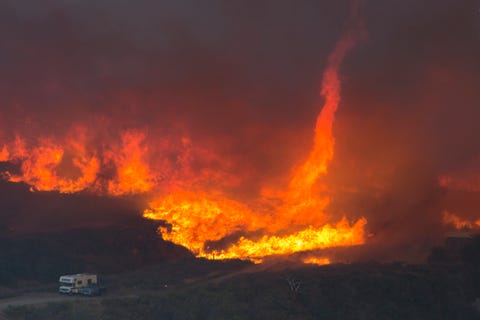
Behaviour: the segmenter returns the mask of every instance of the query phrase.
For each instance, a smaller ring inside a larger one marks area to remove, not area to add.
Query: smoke
[[[433,243],[440,244],[449,228],[441,224],[443,210],[447,209],[470,219],[479,218],[480,212],[478,202],[471,200],[478,196],[471,184],[462,190],[455,187],[470,179],[478,166],[478,155],[480,151],[478,119],[480,115],[479,102],[480,64],[477,57],[480,52],[480,34],[478,26],[478,1],[455,2],[451,1],[407,1],[401,3],[376,1],[369,4],[365,19],[368,31],[368,40],[348,62],[344,90],[343,103],[339,111],[334,133],[337,139],[335,159],[330,175],[331,183],[338,187],[336,209],[366,216],[374,237],[370,242],[385,248],[382,254],[390,259],[420,257]],[[453,177],[459,183],[441,184],[438,179],[443,175]]]
[[[100,158],[121,149],[123,133],[134,130],[146,136],[141,145],[149,151],[142,160],[156,176],[155,180],[164,190],[185,182],[196,188],[215,186],[241,200],[256,197],[264,184],[283,183],[287,172],[309,153],[318,107],[322,103],[319,91],[328,56],[348,21],[350,1],[208,1],[100,1],[53,0],[45,3],[4,1],[0,4],[0,66],[0,148],[21,136],[29,146],[37,146],[40,138],[48,137],[59,143],[79,126],[85,130],[90,152]],[[368,37],[346,59],[341,71],[342,95],[333,130],[335,153],[326,177],[331,199],[329,210],[339,216],[346,214],[351,219],[366,216],[371,237],[368,249],[378,259],[417,258],[425,254],[431,246],[440,242],[448,229],[441,220],[444,209],[471,220],[480,217],[478,198],[480,169],[479,109],[480,93],[480,22],[478,1],[430,0],[385,1],[371,0],[362,8]],[[24,223],[26,229],[33,229],[43,221],[56,221],[55,227],[88,223],[87,211],[104,222],[114,218],[116,209],[140,213],[142,200],[134,199],[134,205],[121,203],[100,205],[104,197],[89,195],[30,194],[23,185],[21,191],[4,191],[2,199],[1,222],[6,228]],[[81,197],[75,204],[68,202],[53,209],[43,202],[29,202],[29,197],[55,199]],[[100,168],[100,176],[109,181],[116,175],[109,163]],[[96,180],[93,184],[105,189],[108,184]],[[20,188],[4,182],[1,189]],[[440,177],[447,177],[446,183],[439,183]],[[6,171],[15,172],[18,168],[9,167]],[[62,219],[54,218],[62,210]]]

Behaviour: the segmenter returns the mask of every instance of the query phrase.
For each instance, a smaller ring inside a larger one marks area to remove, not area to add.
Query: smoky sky
[[[175,118],[187,121],[199,131],[207,125],[221,132],[246,122],[279,122],[308,120],[314,110],[306,111],[303,107],[292,113],[292,106],[308,106],[315,97],[325,58],[342,29],[342,24],[348,11],[348,1],[334,6],[325,3],[307,2],[299,6],[292,2],[210,2],[206,4],[197,1],[167,2],[138,1],[134,4],[126,1],[52,1],[47,5],[11,1],[3,4],[2,12],[4,83],[4,104],[13,105],[20,116],[33,115],[48,123],[52,118],[72,121],[90,114],[101,114],[122,119],[129,126]],[[131,124],[125,118],[134,115]]]
[[[147,129],[150,144],[175,135],[189,135],[198,143],[215,150],[233,162],[231,171],[247,177],[240,191],[255,193],[263,181],[284,175],[310,150],[316,117],[321,109],[320,84],[328,55],[347,25],[350,1],[186,1],[52,0],[48,1],[1,1],[0,9],[0,138],[7,139],[17,133],[29,136],[62,134],[74,124],[92,125],[110,136],[129,128]],[[438,185],[438,176],[445,174],[456,175],[462,180],[480,172],[480,8],[478,0],[428,0],[387,1],[365,1],[363,13],[367,31],[365,39],[350,52],[341,68],[342,98],[334,126],[335,156],[326,179],[332,188],[331,211],[353,217],[367,216],[369,229],[384,241],[388,233],[401,248],[423,247],[438,242],[446,228],[440,224],[442,210],[448,210],[469,218],[480,217],[480,204],[475,201],[477,193],[470,190],[453,190]]]
[[[440,223],[443,211],[447,210],[468,219],[476,219],[480,216],[478,194],[469,190],[455,190],[438,187],[438,175],[460,173],[461,179],[468,179],[478,174],[479,155],[480,83],[480,16],[477,1],[440,1],[435,3],[426,1],[379,2],[375,5],[371,2],[364,14],[368,28],[368,38],[347,61],[344,74],[343,102],[337,115],[336,130],[336,157],[329,178],[342,192],[336,196],[339,209],[369,217],[369,226],[379,243],[397,242],[395,251],[390,246],[385,253],[391,256],[422,251],[433,242],[439,243],[445,235],[447,229]]]

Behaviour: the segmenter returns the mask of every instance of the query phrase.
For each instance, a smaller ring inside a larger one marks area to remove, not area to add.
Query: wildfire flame
[[[366,219],[360,219],[352,227],[344,216],[336,225],[326,224],[316,226],[312,224],[303,229],[282,235],[268,234],[283,230],[292,230],[291,221],[278,215],[264,215],[256,214],[243,204],[221,196],[211,196],[185,192],[181,191],[163,198],[158,202],[152,202],[152,208],[145,211],[144,216],[151,219],[164,220],[171,223],[171,228],[161,227],[160,231],[165,239],[182,245],[188,248],[200,257],[225,259],[230,258],[258,259],[264,256],[286,254],[335,246],[348,246],[362,244],[364,240],[364,227]],[[262,230],[263,236],[250,239],[245,236],[240,236],[238,240],[226,249],[209,249],[204,245],[209,242],[219,241],[231,234],[237,232],[252,233],[258,230]]]
[[[114,180],[108,182],[108,193],[114,195],[131,194],[136,193],[147,192],[153,188],[155,178],[150,169],[148,164],[145,159],[148,149],[141,145],[145,138],[145,134],[138,132],[126,132],[122,137],[122,146],[118,152],[108,151],[106,158],[114,163],[117,170],[117,174]]]
[[[69,135],[60,139],[44,137],[34,142],[18,137],[12,143],[4,145],[0,151],[0,162],[8,161],[19,165],[20,172],[3,172],[7,179],[13,182],[23,182],[31,186],[33,191],[58,191],[62,193],[75,193],[83,190],[115,196],[144,193],[151,197],[149,208],[144,211],[144,218],[165,221],[165,225],[158,229],[163,238],[186,247],[200,257],[220,259],[239,258],[258,262],[267,256],[289,254],[332,247],[360,245],[365,242],[364,228],[367,221],[364,217],[352,222],[345,217],[334,217],[326,211],[330,201],[328,194],[329,188],[321,179],[328,171],[328,167],[334,156],[335,141],[332,130],[340,100],[341,82],[339,76],[339,68],[346,54],[356,43],[359,33],[355,24],[337,43],[328,60],[328,65],[323,76],[321,93],[324,103],[316,122],[313,146],[307,158],[293,169],[286,185],[282,187],[264,186],[258,198],[250,201],[239,201],[221,189],[237,178],[208,169],[197,175],[188,166],[199,151],[207,162],[215,163],[215,157],[207,152],[195,150],[189,137],[182,137],[180,145],[183,151],[176,155],[173,166],[166,161],[165,170],[155,167],[149,162],[155,157],[145,142],[147,135],[139,130],[124,131],[119,142],[95,147],[84,128],[78,127]],[[305,263],[327,264],[331,262],[328,258],[311,256]],[[222,181],[221,186],[212,187],[218,179]],[[164,183],[164,172],[169,174]]]
[[[27,147],[25,140],[18,136],[9,148],[5,145],[0,153],[0,162],[8,161],[20,164],[20,173],[4,173],[10,182],[23,182],[31,186],[33,191],[58,191],[62,193],[76,193],[84,190],[97,191],[107,189],[108,194],[115,195],[131,194],[149,191],[153,186],[153,176],[145,159],[146,149],[141,146],[145,135],[135,131],[127,131],[122,136],[122,145],[103,150],[103,157],[99,156],[100,150],[92,150],[88,148],[89,143],[84,129],[76,128],[71,136],[59,141],[52,138],[41,138],[33,147]],[[103,186],[100,178],[102,167],[108,167],[111,163],[115,169],[115,174],[106,182],[107,186]]]
[[[2,150],[0,152],[0,162],[3,162],[8,161],[10,154],[6,146],[3,146]]]
[[[39,146],[31,149],[26,149],[24,140],[18,137],[16,138],[12,153],[6,152],[10,157],[7,156],[4,160],[21,161],[21,174],[13,174],[7,173],[10,181],[15,182],[24,182],[32,186],[34,190],[45,191],[57,190],[63,193],[72,193],[80,191],[86,188],[94,183],[99,169],[99,161],[95,154],[90,154],[86,149],[81,137],[77,137],[78,140],[70,139],[61,144],[56,143],[53,139],[41,139]],[[70,158],[70,166],[64,166],[64,161],[67,156]],[[63,170],[63,176],[58,173]]]
[[[352,29],[342,37],[329,57],[328,66],[323,77],[321,94],[326,100],[317,120],[313,148],[305,161],[294,169],[287,190],[264,189],[264,197],[258,198],[254,204],[249,206],[228,198],[220,192],[214,193],[179,191],[152,201],[143,215],[147,218],[166,221],[171,226],[159,228],[163,237],[188,248],[200,257],[213,257],[222,259],[237,258],[260,260],[264,256],[290,254],[296,252],[339,246],[349,246],[363,244],[365,240],[364,225],[368,222],[363,217],[351,225],[345,217],[335,224],[327,223],[331,217],[324,211],[329,203],[328,196],[322,195],[322,191],[328,190],[327,186],[319,184],[319,178],[327,173],[329,162],[333,159],[335,142],[332,131],[335,115],[340,99],[339,67],[348,50],[355,45],[356,35]],[[266,208],[273,198],[275,204],[272,209],[256,210],[251,208]],[[228,241],[227,246],[218,248],[218,242]],[[239,234],[236,239],[226,239],[231,234]],[[256,236],[258,230],[262,236]]]
[[[317,257],[311,256],[313,257],[310,257],[303,259],[303,263],[308,264],[322,265],[326,265],[331,263],[330,259],[326,258]]]
[[[443,214],[442,222],[445,224],[453,225],[455,228],[460,230],[463,229],[471,229],[480,228],[480,218],[475,221],[470,221],[462,219],[456,215],[447,211],[444,211]]]

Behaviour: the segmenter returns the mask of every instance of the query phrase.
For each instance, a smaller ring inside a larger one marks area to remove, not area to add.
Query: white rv
[[[64,275],[59,278],[59,293],[70,294],[76,294],[81,293],[81,288],[95,287],[97,284],[97,275],[91,274],[77,274],[73,275]]]

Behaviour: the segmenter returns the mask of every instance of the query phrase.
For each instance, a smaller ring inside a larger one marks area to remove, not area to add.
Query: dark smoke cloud
[[[314,99],[318,88],[314,80],[319,79],[325,56],[340,32],[348,3],[344,1],[339,5],[307,3],[299,7],[290,2],[237,2],[226,4],[222,1],[212,1],[207,5],[195,1],[177,2],[160,2],[140,1],[135,3],[118,1],[51,1],[45,6],[10,1],[3,4],[2,51],[6,68],[2,77],[7,86],[3,102],[29,115],[34,111],[36,121],[40,112],[46,122],[51,116],[72,121],[79,116],[97,113],[120,117],[134,113],[139,124],[144,124],[166,116],[177,116],[184,121],[195,120],[203,129],[206,122],[218,130],[226,130],[231,124],[258,119],[264,122],[292,120],[291,105],[308,105],[309,100]],[[311,115],[299,107],[293,120],[309,120]],[[306,87],[313,91],[307,98],[304,93]]]
[[[311,145],[315,120],[322,102],[319,96],[321,77],[329,52],[346,26],[350,1],[182,1],[54,0],[41,2],[12,0],[0,2],[0,138],[5,139],[17,133],[34,138],[41,134],[62,134],[76,123],[85,124],[98,133],[98,139],[116,137],[121,130],[132,128],[146,129],[151,146],[166,137],[179,140],[184,135],[192,136],[195,142],[217,152],[233,163],[229,170],[246,178],[237,191],[243,196],[255,195],[262,182],[284,176],[297,161],[306,155]],[[376,235],[371,241],[378,244],[377,257],[416,257],[442,238],[447,229],[440,223],[442,211],[447,209],[469,218],[480,217],[480,205],[474,200],[478,192],[444,189],[437,184],[439,175],[461,172],[465,166],[479,168],[475,164],[480,158],[480,89],[480,3],[473,0],[422,0],[392,1],[376,0],[366,2],[364,13],[368,36],[347,58],[342,68],[343,82],[342,100],[335,125],[336,153],[327,180],[332,187],[332,212],[352,217],[367,216],[370,231]],[[10,208],[1,220],[10,221],[16,214],[26,221],[50,217],[52,212],[35,203],[38,213],[18,198],[5,196],[2,201]],[[65,213],[65,223],[76,223],[75,214]]]
[[[370,230],[377,236],[370,241],[384,247],[382,255],[391,258],[418,256],[434,243],[440,243],[448,229],[441,224],[443,210],[448,210],[468,219],[478,219],[480,215],[480,204],[472,199],[479,196],[478,192],[449,190],[438,186],[439,175],[458,171],[479,159],[480,149],[478,118],[480,120],[480,59],[480,18],[478,1],[370,1],[365,12],[369,38],[349,60],[345,68],[344,97],[335,127],[337,153],[329,178],[342,192],[335,194],[337,209],[367,216]]]
[[[256,177],[268,169],[270,175],[279,175],[289,169],[300,152],[306,153],[310,146],[311,132],[318,110],[318,94],[321,75],[328,53],[342,31],[348,12],[349,1],[325,2],[306,2],[300,5],[290,1],[238,2],[211,1],[207,4],[195,1],[175,2],[136,1],[53,1],[40,5],[30,2],[6,1],[2,3],[1,51],[4,69],[0,78],[4,136],[16,132],[63,134],[73,123],[80,122],[106,131],[103,136],[116,136],[120,130],[132,127],[148,128],[153,141],[167,131],[191,136],[200,144],[214,146],[220,154],[230,154],[237,163],[253,163]]]

